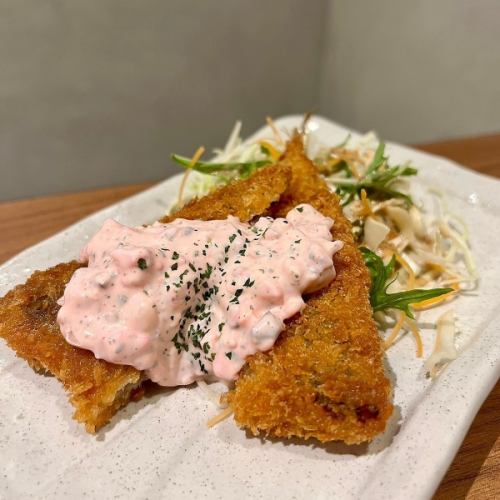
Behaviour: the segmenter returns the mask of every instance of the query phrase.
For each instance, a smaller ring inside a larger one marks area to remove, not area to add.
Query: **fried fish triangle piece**
[[[60,264],[47,270],[35,272],[24,285],[17,286],[4,297],[0,299],[0,336],[4,338],[17,355],[27,361],[34,370],[52,374],[63,384],[71,403],[75,408],[74,418],[78,421],[84,423],[88,432],[93,432],[109,421],[116,411],[130,400],[141,383],[141,373],[132,367],[115,365],[95,358],[92,352],[81,349],[68,344],[60,332],[56,319],[59,308],[57,301],[62,295],[66,284],[81,264],[74,262]]]
[[[369,298],[370,278],[353,238],[349,221],[343,215],[337,196],[331,192],[303,151],[302,139],[297,134],[290,142],[281,163],[291,168],[292,176],[289,188],[273,208],[272,215],[281,216],[300,203],[309,203],[322,213],[335,221],[332,230],[333,238],[344,242],[344,247],[333,256],[337,275],[328,287],[310,296],[302,313],[291,320],[273,348],[268,353],[259,353],[250,358],[242,371],[233,391],[228,394],[227,401],[234,412],[236,423],[254,433],[283,438],[315,438],[323,442],[338,440],[351,444],[368,441],[383,430],[392,411],[390,399],[391,387],[384,371],[382,345],[373,319]]]
[[[61,335],[56,319],[59,308],[57,302],[72,275],[82,265],[76,262],[60,264],[45,271],[35,272],[24,285],[17,286],[0,300],[0,337],[4,338],[9,346],[34,369],[52,374],[63,384],[75,409],[74,419],[85,424],[87,432],[94,432],[107,423],[116,412],[133,398],[141,395],[140,385],[144,379],[144,375],[133,367],[116,365],[95,358],[93,353],[70,345]],[[277,202],[288,186],[290,175],[288,166],[276,165],[255,173],[252,177],[220,188],[210,195],[190,203],[175,214],[164,218],[163,223],[179,217],[190,219],[224,219],[229,215],[234,215],[245,221],[268,210],[272,203]]]

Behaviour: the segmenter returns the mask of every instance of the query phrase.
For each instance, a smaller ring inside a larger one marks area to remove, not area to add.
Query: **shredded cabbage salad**
[[[424,355],[419,328],[419,317],[422,311],[451,302],[462,292],[473,290],[477,286],[478,278],[465,223],[457,216],[450,212],[441,193],[436,190],[428,191],[436,210],[429,210],[429,204],[419,204],[411,197],[410,182],[419,172],[411,164],[391,165],[385,151],[385,146],[373,132],[356,139],[348,136],[342,143],[332,147],[324,147],[311,159],[331,189],[339,195],[344,212],[352,224],[355,238],[359,245],[372,279],[370,298],[375,318],[384,337],[386,350],[408,332],[415,337],[417,358]],[[214,150],[215,157],[208,162],[200,160],[200,149],[192,159],[173,154],[171,158],[185,168],[185,177],[180,190],[178,199],[169,209],[177,208],[194,197],[200,197],[233,179],[247,177],[256,170],[277,161],[285,149],[286,138],[268,117],[268,124],[272,132],[272,138],[248,143],[241,140],[241,122],[236,123],[223,149]],[[425,370],[431,378],[436,377],[444,366],[458,356],[454,342],[456,330],[454,312],[448,309],[436,322],[435,348],[425,362]],[[309,135],[305,132],[306,146]]]

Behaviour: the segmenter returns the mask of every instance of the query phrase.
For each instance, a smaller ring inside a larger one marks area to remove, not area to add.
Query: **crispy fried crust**
[[[282,216],[299,203],[309,203],[325,215],[334,219],[333,237],[344,242],[344,248],[334,256],[337,277],[326,289],[309,298],[302,314],[290,322],[271,352],[254,355],[245,367],[228,399],[238,424],[256,434],[262,433],[279,437],[316,438],[321,441],[341,440],[349,444],[360,443],[371,439],[383,430],[393,409],[389,400],[391,388],[383,369],[383,352],[369,302],[369,275],[353,239],[350,224],[343,215],[336,195],[332,194],[304,153],[300,137],[296,136],[289,145],[282,163],[292,167],[292,178],[289,190],[274,209],[274,215]]]
[[[263,214],[273,202],[277,202],[288,187],[290,176],[290,168],[286,165],[277,164],[258,171],[247,179],[234,182],[228,185],[219,188],[213,192],[199,199],[195,199],[173,214],[164,217],[161,222],[167,223],[177,218],[208,220],[223,220],[229,215],[234,215],[242,221],[250,221],[254,216]]]
[[[166,222],[179,217],[190,219],[225,219],[229,213],[245,220],[268,211],[275,215],[283,215],[298,203],[309,202],[323,213],[335,219],[334,237],[345,241],[345,247],[334,257],[338,277],[328,289],[309,298],[304,314],[290,322],[270,354],[253,356],[229,397],[237,422],[256,433],[261,432],[281,437],[315,437],[323,441],[338,440],[354,443],[366,441],[382,430],[391,411],[389,399],[390,386],[383,372],[380,342],[372,320],[368,297],[369,277],[352,239],[350,225],[342,214],[336,198],[317,176],[313,165],[303,156],[301,140],[296,137],[288,147],[286,155],[278,165],[262,170],[250,178],[219,189],[215,193],[189,204],[174,215],[161,220]],[[109,421],[112,415],[132,397],[134,387],[141,383],[141,373],[134,369],[97,360],[91,353],[67,344],[60,333],[55,320],[58,308],[56,302],[78,264],[73,262],[34,274],[25,285],[17,287],[0,301],[0,334],[16,352],[36,369],[44,369],[57,376],[70,394],[70,400],[76,409],[75,418],[85,423],[88,431],[92,432]]]
[[[91,352],[74,347],[66,342],[59,330],[56,320],[58,308],[57,301],[75,270],[81,266],[76,261],[56,266],[46,271],[34,273],[25,284],[16,287],[0,300],[0,336],[4,338],[17,355],[25,359],[35,370],[48,372],[60,379],[70,396],[70,400],[76,409],[74,418],[85,425],[88,432],[93,432],[108,421],[119,408],[128,402],[134,389],[139,385],[141,377],[140,372],[131,367],[111,364],[101,360],[97,360]]]
[[[57,299],[62,296],[65,287],[74,272],[81,264],[70,262],[56,266],[48,270],[34,273],[25,284],[16,287],[0,300],[0,335],[17,354],[28,362],[34,370],[50,372],[62,382],[76,411],[73,418],[85,424],[87,432],[94,432],[108,422],[114,414],[132,398],[140,395],[141,373],[132,367],[112,364],[95,358],[92,352],[75,347],[67,343],[60,332],[56,319],[58,308]],[[224,219],[230,214],[238,216],[242,220],[250,220],[253,216],[268,210],[271,204],[279,199],[288,186],[290,175],[289,167],[283,165],[270,167],[241,182],[220,188],[215,193],[189,204],[174,215],[163,218],[164,222],[181,217],[191,219]]]

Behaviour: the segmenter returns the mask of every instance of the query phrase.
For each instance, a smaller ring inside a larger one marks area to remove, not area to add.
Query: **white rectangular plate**
[[[468,225],[481,279],[479,292],[462,297],[452,304],[458,315],[460,330],[458,341],[462,354],[433,383],[425,377],[421,359],[415,359],[413,340],[406,337],[387,353],[393,385],[395,410],[386,433],[367,446],[321,445],[315,442],[259,440],[238,429],[230,418],[209,431],[205,422],[218,411],[197,388],[166,390],[129,405],[95,436],[89,435],[71,418],[72,409],[60,384],[54,378],[37,375],[0,342],[0,499],[40,498],[236,498],[426,498],[432,494],[453,458],[478,408],[498,378],[500,370],[499,320],[500,302],[500,261],[496,256],[496,234],[500,226],[500,182],[471,172],[447,160],[394,144],[387,144],[392,163],[410,161],[419,168],[418,184],[421,191],[427,186],[438,187],[445,193],[450,209],[462,216]],[[150,222],[160,217],[177,192],[180,179],[177,175],[146,191],[91,216],[53,237],[25,251],[0,267],[0,297],[16,284],[24,282],[33,271],[75,258],[87,240],[109,216],[131,225]],[[314,117],[309,124],[314,141],[327,145],[339,144],[350,131],[325,119]],[[289,116],[277,121],[278,128],[291,131],[302,122],[302,116]],[[424,330],[426,356],[432,350],[434,331]],[[270,135],[267,128],[255,134],[260,137]]]

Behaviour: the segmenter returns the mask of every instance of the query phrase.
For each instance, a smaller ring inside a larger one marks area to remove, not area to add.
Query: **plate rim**
[[[438,464],[433,474],[429,474],[429,481],[419,489],[410,489],[412,494],[425,497],[433,494],[453,459],[481,405],[500,376],[500,359],[498,359],[496,365],[489,370],[483,370],[487,375],[480,388],[477,388],[470,401],[470,405],[464,409],[456,427],[452,431],[454,438],[449,446],[433,457]],[[50,241],[58,238],[62,235],[89,220],[103,218],[108,212],[118,209],[123,203],[128,204],[134,201],[139,201],[145,197],[155,196],[169,183],[177,182],[183,174],[176,174],[144,190],[87,216],[50,237],[43,240],[17,254],[0,265],[0,273],[4,272],[8,267],[15,265],[27,258]],[[386,144],[391,148],[397,148],[403,151],[408,150],[413,154],[417,154],[434,162],[440,162],[448,168],[459,169],[462,176],[480,183],[478,190],[481,191],[486,183],[490,186],[495,185],[500,189],[500,180],[472,170],[454,161],[438,155],[421,151],[395,142],[387,141]],[[485,339],[484,335],[479,335],[456,362],[451,365],[444,375],[449,377],[464,363],[463,359],[471,357],[477,351],[481,352],[478,344]],[[320,115],[313,115],[311,119],[328,126],[332,126],[358,135],[359,133]],[[281,116],[274,121],[278,128],[284,124],[293,124],[298,125],[303,119],[302,115],[292,115]],[[247,138],[249,142],[269,128],[263,127]],[[373,489],[370,496],[377,498],[382,492]],[[481,367],[475,364],[479,371]],[[406,485],[411,488],[411,484]]]

